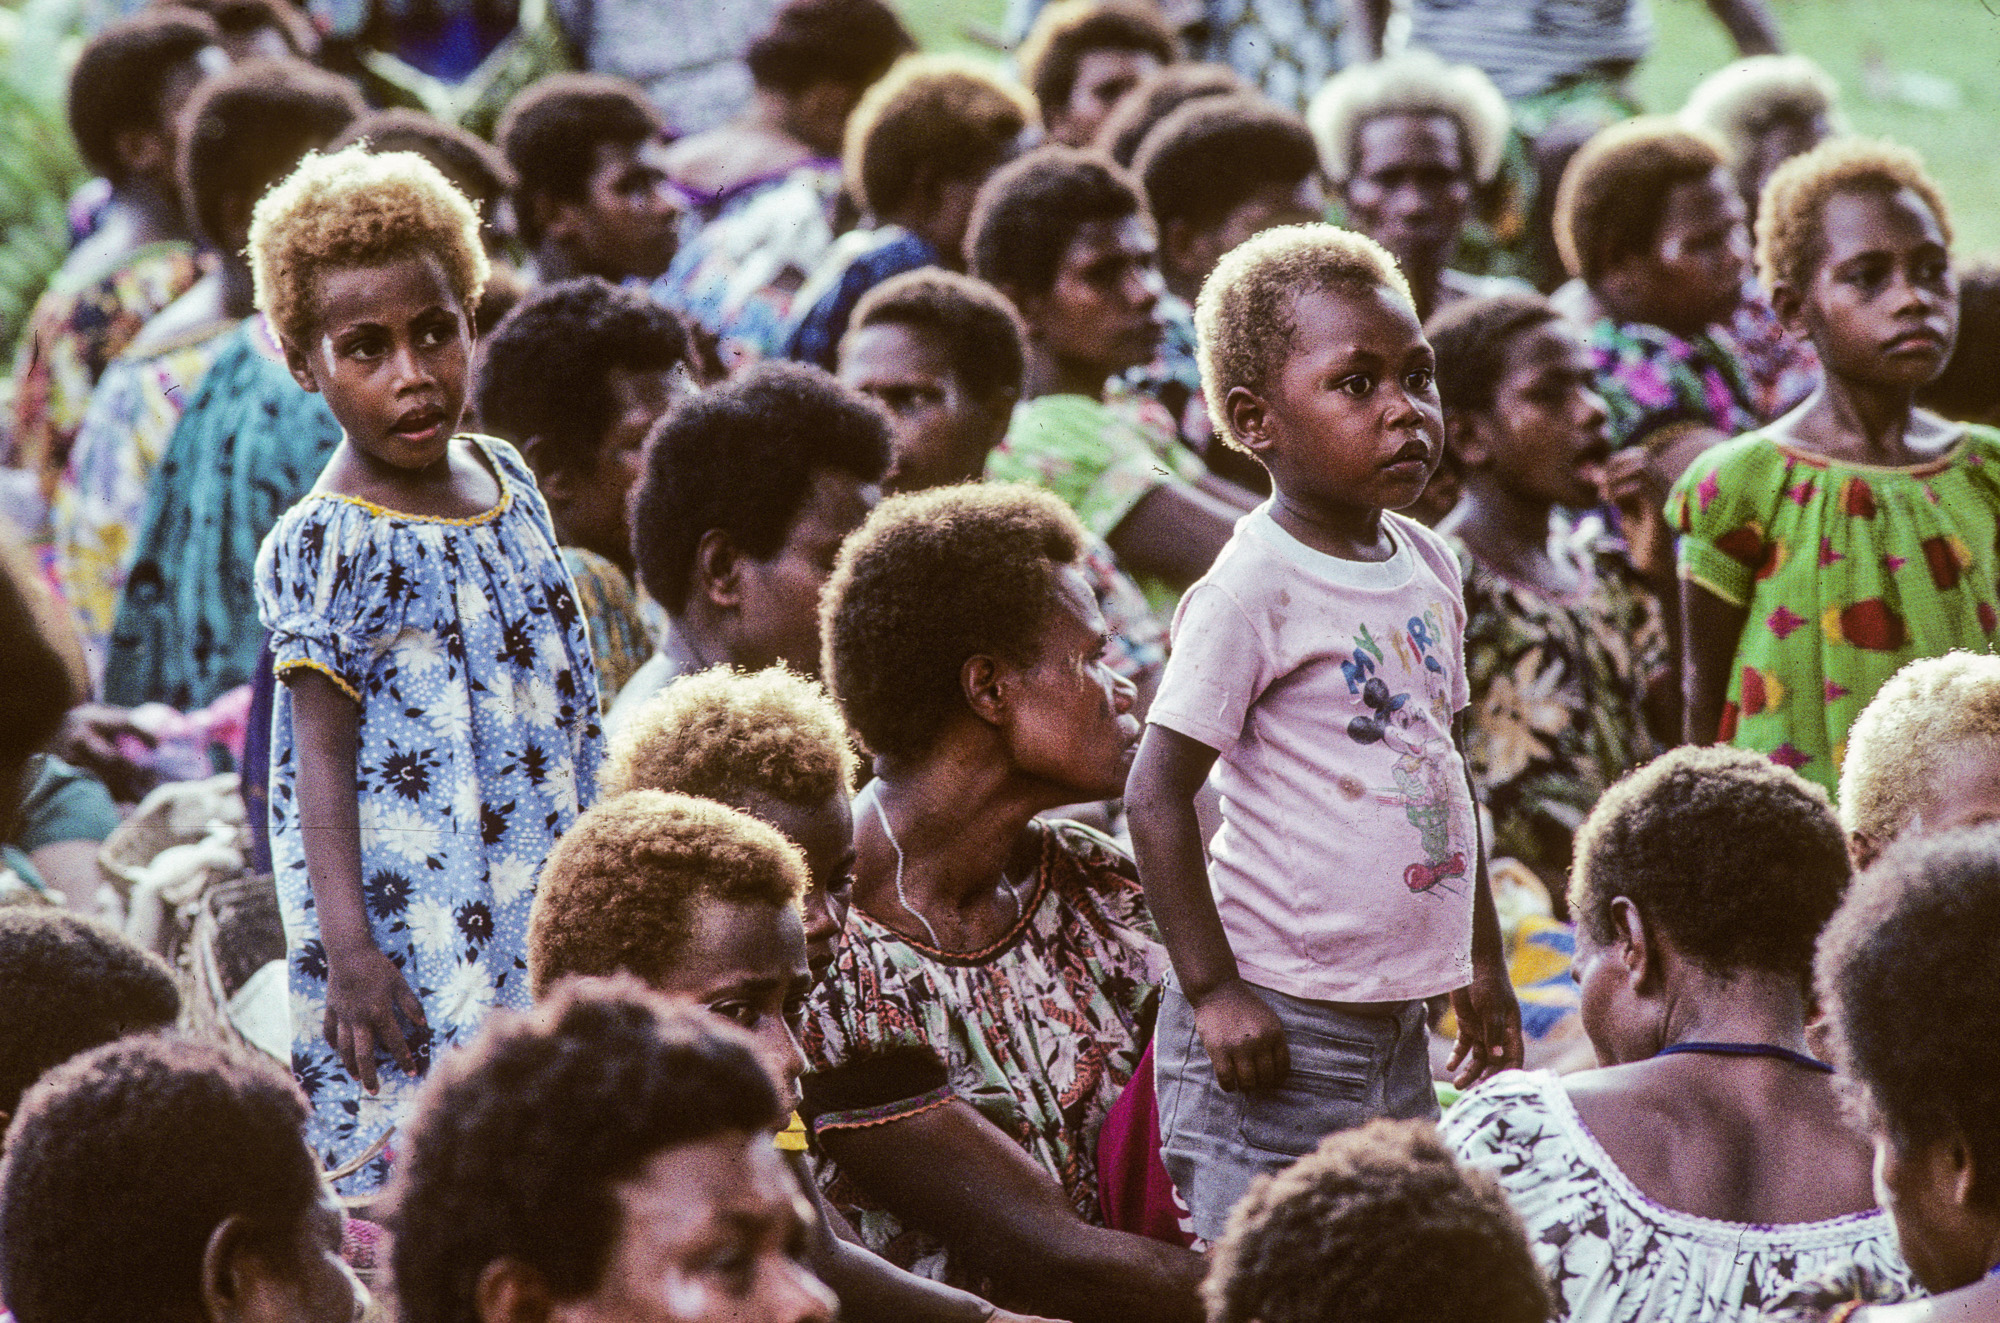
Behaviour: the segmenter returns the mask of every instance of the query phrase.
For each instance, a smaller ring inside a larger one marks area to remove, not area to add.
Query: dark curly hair
[[[818,81],[830,81],[859,89],[881,78],[899,57],[915,49],[915,43],[894,11],[880,0],[791,0],[779,9],[769,28],[751,42],[744,59],[756,85],[780,92],[798,92]]]
[[[891,421],[876,405],[844,389],[824,370],[805,364],[765,362],[679,406],[657,425],[647,444],[645,470],[633,495],[632,518],[635,560],[643,587],[672,614],[680,614],[689,602],[698,543],[708,530],[721,529],[740,553],[760,560],[778,553],[809,492],[814,469],[831,468],[870,483],[880,482],[890,462]]]
[[[1464,300],[1446,306],[1434,315],[1423,331],[1435,353],[1438,367],[1436,379],[1441,401],[1447,410],[1480,412],[1492,409],[1507,371],[1514,343],[1524,334],[1561,318],[1561,314],[1545,299],[1535,294],[1511,293]]]
[[[654,789],[635,789],[599,803],[581,815],[548,856],[531,908],[527,937],[529,974],[537,996],[567,977],[629,973],[656,984],[678,968],[693,929],[697,903],[702,897],[780,907],[796,903],[807,887],[807,869],[797,847],[761,820],[722,804]]]
[[[1045,113],[1068,106],[1084,55],[1101,50],[1128,51],[1154,55],[1164,66],[1179,58],[1179,42],[1153,5],[1121,0],[1062,0],[1045,8],[1018,48],[1017,59],[1023,78]]]
[[[779,1095],[741,1030],[702,1012],[672,1008],[633,979],[573,979],[526,1015],[497,1013],[470,1047],[448,1055],[434,1068],[405,1127],[389,1222],[393,1234],[392,1269],[400,1317],[407,1323],[478,1323],[475,1295],[482,1272],[498,1259],[511,1258],[535,1270],[558,1300],[574,1300],[597,1289],[624,1217],[616,1189],[662,1150],[732,1131],[755,1132],[780,1122]]]
[[[349,82],[296,60],[249,61],[202,83],[184,109],[178,170],[184,208],[202,237],[217,249],[233,244],[240,238],[226,233],[225,203],[232,199],[252,202],[291,172],[308,152],[325,147],[364,113],[365,104]]]
[[[928,266],[896,276],[871,289],[856,307],[847,334],[872,325],[900,325],[927,333],[941,349],[966,392],[976,400],[989,401],[1002,391],[1020,391],[1024,372],[1026,332],[1014,307],[999,291],[981,279]]]
[[[1045,293],[1052,288],[1064,254],[1080,228],[1089,221],[1118,221],[1147,212],[1139,185],[1128,172],[1100,152],[1047,144],[999,169],[980,189],[967,230],[966,255],[971,272],[1016,297]]]
[[[611,371],[661,371],[690,360],[687,329],[676,315],[639,292],[623,289],[597,276],[585,276],[532,289],[482,342],[474,395],[482,428],[519,446],[536,437],[550,446],[552,462],[574,472],[589,469],[615,420]]]
[[[1817,996],[1831,1028],[1834,1059],[1844,1074],[1859,1082],[1868,1122],[1906,1147],[1961,1135],[1972,1151],[1980,1201],[1987,1207],[2000,1206],[2000,1003],[1993,991],[2000,986],[2000,825],[1991,824],[1900,842],[1862,874],[1821,937],[1816,963]]]
[[[1183,220],[1199,229],[1214,228],[1261,189],[1272,186],[1294,188],[1321,170],[1317,144],[1302,117],[1258,95],[1200,98],[1172,112],[1145,137],[1131,168],[1141,180],[1152,216],[1163,228],[1170,220]]]
[[[215,22],[224,41],[247,40],[262,30],[275,31],[285,45],[290,56],[309,61],[318,54],[320,45],[318,34],[299,7],[286,0],[153,0],[152,8],[182,8],[205,14]]]
[[[569,73],[546,76],[532,84],[508,105],[495,131],[495,139],[517,178],[515,222],[522,241],[534,248],[543,236],[537,203],[543,200],[578,201],[585,197],[599,145],[634,146],[663,131],[665,121],[637,85],[612,75]]]
[[[2000,407],[2000,261],[1988,260],[1962,266],[1958,275],[1960,309],[1958,333],[1953,352],[1940,375],[1918,391],[1918,402],[1956,421],[1991,421]]]
[[[1035,117],[1034,105],[1026,93],[971,58],[924,53],[902,61],[865,93],[844,127],[842,161],[847,190],[862,209],[879,219],[895,213],[905,205],[927,170],[962,178],[980,178],[1006,158]]]
[[[1152,128],[1178,108],[1194,100],[1237,93],[1251,93],[1255,90],[1239,75],[1225,65],[1206,63],[1179,63],[1166,66],[1146,76],[1108,113],[1092,145],[1110,156],[1122,166],[1131,167],[1143,141]]]
[[[893,758],[910,759],[926,753],[954,717],[966,709],[959,675],[965,659],[982,653],[1026,664],[1035,659],[1043,626],[1058,600],[1055,571],[1076,562],[1084,547],[1084,532],[1070,508],[1046,492],[1017,484],[971,484],[889,497],[844,544],[838,564],[822,595],[823,672],[853,731],[873,753]]]
[[[353,124],[328,149],[334,150],[363,141],[375,152],[411,151],[430,161],[475,205],[487,226],[494,225],[500,204],[513,192],[516,183],[513,169],[497,149],[476,135],[420,111],[398,107],[370,112]]]
[[[1525,1228],[1490,1175],[1461,1168],[1435,1129],[1428,1122],[1381,1119],[1327,1137],[1316,1150],[1280,1173],[1260,1177],[1233,1211],[1202,1287],[1209,1323],[1324,1323],[1430,1323],[1450,1319],[1503,1323],[1545,1323],[1551,1308],[1547,1285],[1527,1242]]]
[[[107,927],[63,911],[9,907],[0,909],[0,1114],[12,1114],[25,1090],[50,1069],[78,1054],[131,1033],[171,1027],[182,1008],[179,991],[166,964]]]
[[[295,1236],[322,1190],[318,1165],[303,1138],[306,1102],[282,1067],[251,1052],[161,1035],[112,1042],[54,1069],[26,1094],[7,1135],[5,1160],[0,1165],[0,1290],[19,1323],[117,1323],[201,1315],[201,1274],[205,1248],[218,1225],[234,1215],[248,1220],[259,1243],[276,1248]]]
[[[1558,250],[1567,271],[1591,285],[1621,259],[1648,251],[1657,240],[1669,195],[1676,185],[1703,179],[1726,165],[1722,143],[1703,132],[1686,128],[1675,116],[1637,116],[1602,130],[1587,141],[1565,168],[1555,195],[1553,224]]]
[[[1815,941],[1847,890],[1852,873],[1844,835],[1823,789],[1759,754],[1729,747],[1678,747],[1625,776],[1606,791],[1576,834],[1572,891],[1576,918],[1600,943],[1613,940],[1612,900],[1623,895],[1683,955],[1711,974],[1750,968],[1809,979]]]
[[[205,49],[221,43],[221,32],[208,16],[183,7],[147,11],[106,27],[83,47],[69,78],[66,117],[78,151],[90,167],[116,184],[122,181],[124,171],[115,146],[118,134],[128,129],[166,128],[160,117],[162,95],[171,76]]]

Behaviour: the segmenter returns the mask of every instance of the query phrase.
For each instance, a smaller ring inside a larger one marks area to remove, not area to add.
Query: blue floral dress
[[[587,633],[544,501],[518,454],[503,441],[473,437],[501,484],[503,496],[493,510],[466,520],[413,517],[330,492],[309,493],[278,522],[258,558],[258,598],[280,676],[302,667],[323,673],[361,705],[357,775],[363,890],[375,942],[399,967],[423,1005],[429,1028],[414,1045],[420,1075],[439,1050],[469,1040],[492,1009],[529,1006],[525,932],[537,877],[552,846],[594,796],[602,743],[598,689]],[[274,707],[270,797],[272,853],[287,940],[295,1075],[314,1108],[307,1138],[329,1170],[363,1155],[402,1116],[418,1083],[379,1052],[380,1093],[369,1097],[322,1038],[328,968],[308,879],[299,819],[291,692],[281,684]],[[387,1157],[376,1157],[340,1185],[344,1194],[377,1190],[387,1176]]]

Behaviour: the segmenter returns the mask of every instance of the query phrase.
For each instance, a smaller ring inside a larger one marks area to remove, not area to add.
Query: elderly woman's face
[[[1051,783],[1062,793],[1055,803],[1108,798],[1122,794],[1139,735],[1139,723],[1132,713],[1135,688],[1105,664],[1108,636],[1101,613],[1079,571],[1065,567],[1057,575],[1059,601],[1043,627],[1038,655],[1033,664],[1015,669],[1006,681],[1007,717],[1005,728],[1016,769]]]

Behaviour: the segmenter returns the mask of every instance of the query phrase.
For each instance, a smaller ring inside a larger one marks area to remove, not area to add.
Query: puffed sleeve
[[[274,671],[280,678],[297,669],[319,670],[358,703],[370,689],[370,671],[398,632],[416,588],[413,566],[403,564],[397,548],[386,536],[386,524],[363,505],[341,500],[310,498],[293,507],[275,526],[259,552],[256,581],[259,614],[271,637]]]
[[[1756,579],[1773,551],[1769,534],[1787,470],[1784,455],[1759,432],[1717,446],[1700,456],[1672,488],[1667,503],[1667,517],[1679,535],[1679,571],[1682,578],[1700,585],[1731,605],[1748,606]]]

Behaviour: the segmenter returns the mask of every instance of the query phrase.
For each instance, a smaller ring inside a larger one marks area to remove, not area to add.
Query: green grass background
[[[2000,0],[1769,0],[1789,48],[1816,58],[1841,85],[1847,116],[1856,132],[1895,138],[1923,152],[1953,209],[1960,255],[2000,257]],[[1703,75],[1733,57],[1733,46],[1702,0],[1651,0],[1660,32],[1653,54],[1637,76],[1637,92],[1649,109],[1674,110]],[[997,31],[1005,0],[898,0],[907,22],[926,49],[981,50],[968,34]],[[1881,60],[1891,72],[1912,70],[1948,80],[1957,88],[1961,104],[1954,110],[1937,110],[1870,98],[1862,74],[1869,60]]]

